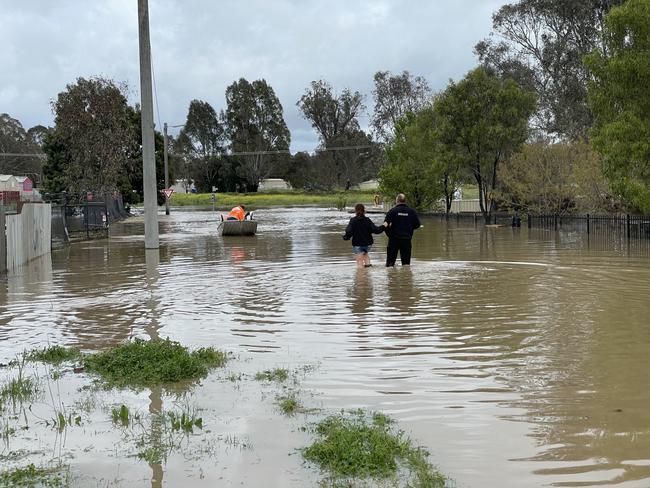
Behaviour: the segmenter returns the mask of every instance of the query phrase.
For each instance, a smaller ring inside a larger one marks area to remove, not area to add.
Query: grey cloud
[[[208,101],[218,110],[223,109],[225,88],[237,78],[265,78],[275,89],[284,107],[286,119],[293,136],[292,150],[314,149],[318,139],[294,106],[311,80],[325,78],[338,90],[347,87],[366,93],[368,112],[372,111],[372,76],[378,69],[399,72],[405,69],[426,77],[434,89],[442,89],[450,78],[458,78],[476,64],[471,47],[489,32],[492,14],[505,0],[457,0],[403,1],[331,0],[326,1],[260,0],[223,1],[195,0],[150,0],[151,35],[160,119],[171,124],[183,123],[190,100],[196,98]],[[66,86],[80,76],[104,75],[130,84],[133,102],[137,101],[139,89],[136,0],[68,1],[33,0],[28,2],[0,0],[2,16],[0,63],[0,112],[8,112],[28,126],[53,123],[49,102]]]

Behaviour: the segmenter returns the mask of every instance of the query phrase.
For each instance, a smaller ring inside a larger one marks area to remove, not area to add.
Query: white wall
[[[51,204],[44,204],[27,203],[23,205],[21,214],[6,215],[7,270],[12,270],[39,256],[49,253],[51,249]]]

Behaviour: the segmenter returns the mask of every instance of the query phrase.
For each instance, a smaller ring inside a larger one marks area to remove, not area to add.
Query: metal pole
[[[169,188],[168,160],[168,134],[167,132],[168,128],[168,124],[165,122],[163,126],[164,148],[163,152],[164,156],[164,173],[165,189]],[[165,196],[165,214],[168,215],[170,214],[169,201],[169,197]]]
[[[140,77],[141,97],[142,146],[143,166],[143,175],[145,242],[145,249],[159,249],[159,244],[157,209],[157,196],[154,139],[153,104],[150,48],[148,0],[138,0]]]

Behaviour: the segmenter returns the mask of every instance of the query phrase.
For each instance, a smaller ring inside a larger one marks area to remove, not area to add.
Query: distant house
[[[264,179],[260,181],[258,189],[259,191],[270,190],[290,190],[291,186],[286,180],[279,178],[267,178],[269,179]]]
[[[375,179],[374,179],[362,182],[357,185],[356,186],[357,189],[363,191],[371,191],[376,190],[379,188],[379,184],[377,180]]]
[[[19,183],[15,176],[11,175],[0,175],[0,191],[21,191],[22,187],[22,183]]]

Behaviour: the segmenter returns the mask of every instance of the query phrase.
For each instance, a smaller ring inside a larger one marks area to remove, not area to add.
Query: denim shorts
[[[359,254],[366,253],[370,252],[372,246],[370,245],[366,245],[368,246],[353,246],[353,253],[355,254]]]

